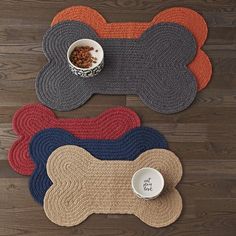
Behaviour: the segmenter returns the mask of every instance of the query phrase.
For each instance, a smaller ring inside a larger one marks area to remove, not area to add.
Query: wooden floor
[[[0,0],[0,7],[0,235],[26,235],[41,236],[88,235],[161,236],[236,236],[236,230],[236,4],[235,0],[204,1],[188,0],[184,1],[130,0],[93,0],[76,1],[56,0],[52,1],[36,0]],[[33,201],[28,190],[28,178],[16,174],[9,168],[7,160],[7,153],[11,145],[16,138],[11,127],[11,119],[14,112],[24,104],[37,102],[34,86],[34,78],[46,60],[42,52],[41,43],[44,32],[49,28],[50,22],[56,13],[66,7],[79,4],[87,5],[96,9],[104,15],[108,21],[150,21],[157,12],[172,6],[185,6],[195,9],[205,17],[209,26],[209,36],[204,48],[210,57],[213,64],[214,72],[212,81],[206,89],[198,94],[197,99],[191,107],[185,111],[175,115],[162,115],[147,108],[134,96],[95,96],[85,105],[81,108],[69,113],[56,113],[61,117],[93,117],[108,108],[118,105],[125,105],[135,110],[140,116],[144,125],[158,129],[167,137],[172,151],[176,152],[182,161],[184,169],[184,177],[178,187],[184,199],[184,209],[182,215],[177,222],[167,228],[157,229],[147,226],[134,216],[116,215],[93,215],[80,225],[76,227],[68,228],[59,227],[50,222],[44,214],[42,207]]]

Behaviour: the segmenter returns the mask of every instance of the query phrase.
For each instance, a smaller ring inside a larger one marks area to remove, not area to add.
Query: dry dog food
[[[94,50],[94,48],[89,46],[77,46],[79,47],[75,47],[75,48],[72,52],[70,58],[71,62],[77,67],[82,68],[88,68],[92,66],[92,64],[97,62],[97,58],[92,56],[91,53],[92,50]]]

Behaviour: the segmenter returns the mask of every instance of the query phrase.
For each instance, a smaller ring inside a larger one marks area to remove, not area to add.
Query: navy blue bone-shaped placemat
[[[197,88],[196,82],[194,76],[187,67],[194,57],[196,52],[196,45],[194,37],[187,29],[180,25],[173,23],[161,23],[151,27],[145,31],[139,39],[103,39],[98,37],[94,30],[84,23],[77,21],[69,21],[60,23],[49,29],[44,37],[43,44],[43,50],[49,62],[44,67],[39,74],[36,80],[36,89],[37,95],[40,101],[47,106],[57,110],[66,111],[74,109],[82,105],[94,94],[115,94],[138,95],[145,104],[154,110],[163,113],[173,113],[181,111],[190,106],[196,96]],[[89,38],[95,40],[100,43],[104,50],[105,56],[105,67],[95,78],[82,78],[75,75],[70,71],[66,57],[69,46],[75,41],[82,38]]]
[[[161,148],[166,149],[168,148],[168,144],[164,136],[154,129],[145,127],[139,127],[131,130],[117,140],[86,140],[77,138],[63,129],[53,128],[46,129],[37,133],[32,139],[30,145],[30,155],[36,166],[30,180],[29,188],[32,195],[36,201],[42,204],[45,193],[52,183],[47,175],[46,168],[47,159],[54,150],[61,146],[68,145],[76,145],[85,149],[99,159],[106,160],[133,160],[139,156],[144,151],[154,148]]]

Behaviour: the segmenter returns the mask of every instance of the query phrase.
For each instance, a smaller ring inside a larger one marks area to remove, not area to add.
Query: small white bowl
[[[72,43],[69,48],[67,52],[67,60],[70,68],[72,72],[73,73],[78,76],[85,78],[89,77],[93,77],[95,76],[103,69],[104,65],[104,53],[103,49],[99,43],[93,40],[89,39],[81,39]],[[94,48],[94,50],[90,51],[92,57],[96,57],[97,58],[96,63],[92,63],[94,64],[90,67],[88,68],[81,68],[74,65],[70,60],[70,56],[75,47],[79,47],[77,46],[89,46]]]
[[[142,198],[148,200],[153,199],[159,196],[161,193],[164,187],[164,179],[161,173],[157,170],[153,168],[147,167],[145,167],[135,172],[132,178],[131,183],[133,191],[139,198]]]

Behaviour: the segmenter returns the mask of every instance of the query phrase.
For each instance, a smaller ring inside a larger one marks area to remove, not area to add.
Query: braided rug
[[[34,169],[34,164],[29,155],[28,150],[28,146],[31,139],[38,131],[47,128],[62,128],[70,132],[77,137],[84,139],[117,139],[131,129],[140,126],[140,120],[137,114],[129,108],[120,107],[109,109],[104,112],[95,118],[71,119],[58,119],[52,111],[43,105],[37,104],[30,104],[21,108],[14,114],[13,121],[13,128],[18,137],[17,141],[14,142],[8,154],[9,163],[13,170],[23,175],[31,175]]]
[[[130,162],[126,161],[102,161],[97,159],[84,149],[76,146],[67,145],[56,149],[50,156],[47,163],[47,172],[53,184],[46,193],[44,200],[44,210],[48,218],[56,224],[63,226],[71,226],[79,224],[85,220],[88,216],[94,213],[101,214],[134,214],[144,222],[149,225],[155,227],[162,227],[170,224],[177,220],[181,213],[182,209],[182,200],[180,194],[175,188],[182,176],[182,166],[177,156],[173,153],[164,149],[155,149],[149,150],[143,153],[135,160]],[[150,167],[159,170],[163,175],[165,182],[165,188],[159,197],[153,200],[146,200],[138,198],[132,191],[131,186],[131,179],[133,174],[139,169],[145,167]]]
[[[196,44],[192,35],[187,29],[180,25],[173,23],[161,23],[153,26],[145,31],[139,39],[103,39],[99,38],[94,30],[87,25],[78,21],[61,22],[50,29],[49,29],[44,38],[43,43],[43,48],[49,62],[41,71],[36,80],[36,90],[39,100],[45,105],[57,110],[68,111],[81,106],[94,94],[128,94],[138,95],[145,104],[154,110],[166,114],[179,112],[190,106],[196,96],[197,88],[196,80],[192,73],[186,66],[191,62],[195,55],[196,51]],[[103,47],[105,54],[105,67],[95,78],[81,78],[73,74],[70,70],[68,65],[66,56],[68,47],[75,41],[82,38],[89,38],[98,41]]]
[[[52,184],[46,173],[46,165],[49,155],[57,148],[64,145],[76,145],[84,148],[99,159],[108,160],[134,160],[140,154],[148,149],[157,148],[169,148],[166,139],[157,131],[151,128],[143,127],[138,128],[135,128],[129,131],[120,138],[116,140],[84,140],[77,138],[71,134],[61,129],[46,129],[36,134],[32,139],[30,146],[30,155],[36,166],[34,171],[31,177],[29,186],[31,194],[37,202],[43,204],[44,196],[47,190]]]
[[[208,56],[207,56],[205,52],[201,49],[205,42],[207,37],[208,32],[208,28],[205,20],[200,14],[193,10],[188,8],[180,7],[176,7],[170,8],[160,12],[155,16],[151,22],[125,22],[120,23],[116,22],[108,23],[104,17],[97,11],[89,7],[83,6],[74,6],[65,9],[58,13],[54,18],[51,24],[51,26],[63,21],[72,20],[77,20],[85,23],[91,26],[101,38],[139,38],[144,31],[148,28],[156,24],[163,22],[171,22],[179,24],[187,28],[194,36],[197,42],[197,51],[196,56],[192,62],[188,66],[195,76],[197,81],[198,86],[198,90],[203,90],[209,82],[211,78],[212,72],[212,66]]]

